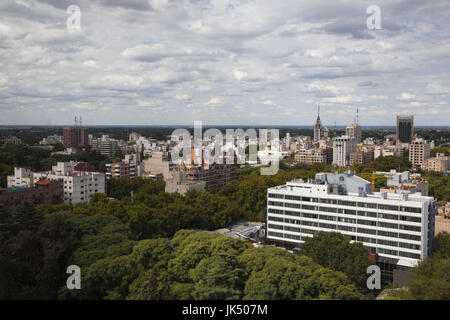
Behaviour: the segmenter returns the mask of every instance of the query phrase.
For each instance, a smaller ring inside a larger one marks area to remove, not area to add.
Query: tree
[[[241,298],[245,281],[244,277],[245,273],[234,255],[232,255],[225,253],[216,253],[210,257],[202,260],[199,262],[195,269],[191,270],[191,279],[195,282],[193,294],[194,299],[201,300],[226,300],[230,299],[235,300]]]
[[[312,238],[307,238],[302,247],[302,253],[312,258],[317,263],[324,267],[343,272],[358,288],[362,289],[366,288],[366,271],[368,266],[374,263],[369,257],[369,252],[360,242],[350,243],[349,239],[340,233],[334,232],[320,232]]]

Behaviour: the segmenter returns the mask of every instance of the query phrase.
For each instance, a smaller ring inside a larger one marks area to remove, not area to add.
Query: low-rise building
[[[316,149],[303,150],[295,154],[294,158],[294,162],[296,163],[300,163],[309,164],[318,163],[331,164],[333,159],[333,149],[331,148],[314,148]]]
[[[56,181],[43,179],[36,182],[34,187],[13,187],[4,189],[0,188],[0,203],[4,205],[7,208],[12,209],[16,207],[20,204],[27,201],[31,202],[37,205],[42,204],[53,205],[63,203],[63,189],[61,184]]]
[[[177,170],[172,172],[172,178],[166,180],[165,192],[172,193],[176,192],[183,195],[190,191],[198,191],[200,192],[205,190],[206,185],[206,181],[198,181],[186,179],[186,172],[181,170]]]
[[[367,151],[358,151],[350,153],[350,157],[349,164],[351,166],[355,164],[368,164],[374,161],[374,153],[371,149]]]
[[[58,162],[57,165],[53,166],[51,171],[45,172],[35,172],[22,168],[15,168],[14,172],[14,176],[8,176],[8,187],[18,187],[22,186],[30,188],[35,186],[41,180],[55,180],[62,184],[63,188],[63,199],[65,203],[72,203],[89,202],[91,195],[95,193],[106,193],[106,175],[100,172],[90,171],[93,167],[88,164],[80,162],[72,162]]]
[[[421,169],[425,171],[444,172],[450,171],[450,157],[445,155],[444,153],[438,153],[437,152],[436,157],[427,159],[424,160],[421,166]]]

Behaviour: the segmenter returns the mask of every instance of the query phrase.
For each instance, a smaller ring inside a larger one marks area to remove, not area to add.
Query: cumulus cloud
[[[450,85],[448,70],[450,70],[450,3],[445,0],[428,1],[410,0],[380,0],[382,30],[368,31],[366,25],[366,7],[372,3],[341,0],[319,2],[315,1],[201,0],[76,0],[81,10],[81,29],[74,33],[66,29],[67,6],[74,4],[73,0],[2,0],[0,4],[0,92],[0,124],[56,124],[71,123],[74,115],[82,114],[85,124],[191,124],[195,120],[203,120],[205,124],[229,124],[313,125],[316,115],[316,104],[322,105],[321,118],[325,125],[352,123],[357,107],[362,125],[394,125],[396,113],[415,113],[417,124],[448,125]]]

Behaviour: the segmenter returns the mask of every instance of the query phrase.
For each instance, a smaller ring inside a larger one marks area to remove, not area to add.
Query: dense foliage
[[[131,230],[116,217],[105,214],[88,215],[70,212],[69,207],[64,205],[54,208],[42,207],[37,209],[25,204],[10,215],[2,209],[0,239],[0,299],[222,299],[360,299],[365,297],[344,273],[320,265],[307,255],[295,255],[281,249],[270,247],[255,248],[248,242],[213,233],[180,230],[171,238],[133,239]],[[81,267],[81,290],[68,290],[65,286],[67,265],[75,264]]]
[[[387,299],[392,300],[396,299],[431,300],[450,300],[450,234],[445,232],[440,234],[435,238],[434,247],[434,252],[424,260],[420,262],[418,266],[413,270],[411,280],[407,288],[390,292]]]

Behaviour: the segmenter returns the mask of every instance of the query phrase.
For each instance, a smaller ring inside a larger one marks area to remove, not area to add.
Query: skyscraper
[[[355,123],[351,124],[352,125],[347,126],[346,131],[346,135],[351,137],[355,139],[356,143],[361,143],[362,137],[362,130],[359,124],[359,110],[357,110],[357,115]]]
[[[320,106],[318,106],[318,114],[315,126],[314,127],[314,142],[318,142],[321,138],[322,132],[322,124],[320,118]]]
[[[397,144],[402,143],[411,143],[414,133],[414,115],[410,116],[406,116],[406,117],[397,115],[396,137],[396,142]]]

